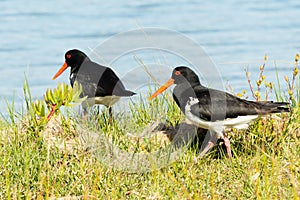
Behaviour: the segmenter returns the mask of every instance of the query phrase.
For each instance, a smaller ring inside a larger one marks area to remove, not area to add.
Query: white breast
[[[107,106],[105,107],[110,107],[117,102],[120,98],[120,96],[113,96],[115,95],[111,96],[97,97],[88,98],[85,103],[84,101],[82,104],[83,108],[85,108],[93,106],[95,104],[101,104]]]
[[[224,120],[217,121],[213,122],[204,120],[192,114],[191,109],[192,106],[199,103],[199,100],[196,98],[190,97],[190,99],[187,103],[185,107],[185,114],[186,118],[194,124],[202,128],[207,129],[216,130],[214,131],[219,132],[228,127],[233,127],[239,129],[244,129],[248,128],[248,123],[254,119],[258,117],[258,115],[253,115],[239,116],[236,118],[227,118]]]
[[[75,76],[74,73],[71,73],[70,75],[70,79],[71,81],[74,77]]]

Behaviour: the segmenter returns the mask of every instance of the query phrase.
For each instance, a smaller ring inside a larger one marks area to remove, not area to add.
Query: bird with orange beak
[[[100,104],[104,105],[109,108],[109,112],[111,116],[111,106],[117,102],[121,97],[129,97],[135,94],[134,92],[125,89],[124,85],[112,69],[98,64],[90,60],[90,58],[84,53],[76,49],[66,51],[65,56],[65,62],[52,79],[54,80],[58,77],[69,67],[71,68],[69,77],[72,88],[76,82],[81,85],[82,89],[81,97],[87,96],[87,101],[82,103],[83,109],[85,114],[87,108],[95,104]]]
[[[200,81],[196,73],[186,66],[175,67],[172,73],[171,79],[168,81],[149,97],[149,100],[151,100],[164,91],[173,84],[176,84],[173,91],[173,98],[186,117],[187,120],[195,125],[208,130],[210,135],[208,143],[205,144],[200,154],[200,157],[206,154],[214,145],[218,139],[222,139],[226,147],[228,157],[232,157],[230,142],[224,133],[224,129],[229,127],[230,128],[244,129],[248,127],[248,123],[262,115],[273,113],[289,112],[288,102],[259,101],[250,101],[242,99],[225,92],[203,86]]]

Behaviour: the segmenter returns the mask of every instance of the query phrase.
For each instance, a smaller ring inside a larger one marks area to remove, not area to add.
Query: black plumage
[[[194,71],[184,66],[180,66],[173,70],[171,79],[163,86],[156,91],[149,99],[153,98],[175,83],[176,85],[173,91],[173,97],[180,109],[192,123],[199,126],[210,130],[211,136],[207,145],[203,150],[202,155],[205,153],[215,144],[216,140],[220,138],[224,140],[228,152],[228,156],[231,157],[230,146],[229,140],[223,134],[223,129],[227,127],[245,128],[248,123],[260,115],[263,115],[272,113],[289,112],[290,110],[287,102],[259,101],[250,101],[242,99],[228,93],[214,89],[208,88],[203,86]]]
[[[285,106],[290,104],[286,102],[260,101],[250,101],[243,99],[237,97],[231,94],[221,91],[214,89],[209,88],[202,86],[197,75],[193,71],[186,67],[178,67],[173,70],[172,77],[176,85],[173,92],[173,97],[177,104],[181,109],[184,114],[185,112],[185,107],[191,96],[198,99],[199,103],[191,106],[191,112],[196,116],[207,121],[212,121],[223,120],[227,118],[235,118],[239,116],[252,115],[261,115],[270,113],[289,112],[289,108]]]
[[[120,97],[128,97],[134,95],[135,93],[131,91],[125,89],[124,85],[112,69],[98,64],[90,60],[88,56],[82,52],[76,49],[72,49],[65,53],[65,63],[53,78],[54,79],[58,77],[67,67],[71,67],[70,76],[70,81],[72,88],[77,81],[82,87],[82,92],[81,96],[84,97],[92,98],[95,100],[89,102],[89,104],[102,104],[108,107],[112,106]],[[105,97],[109,97],[106,101]]]
[[[82,85],[83,96],[93,97],[97,97],[112,96],[112,95],[119,96],[131,96],[135,94],[134,92],[125,89],[124,85],[114,72],[113,70],[107,67],[98,64],[91,61],[87,56],[83,58],[82,56],[83,60],[78,60],[78,64],[74,65],[74,67],[71,66],[70,82],[73,87],[75,81]],[[74,54],[73,50],[66,53],[69,54]],[[67,58],[65,62],[68,62]]]

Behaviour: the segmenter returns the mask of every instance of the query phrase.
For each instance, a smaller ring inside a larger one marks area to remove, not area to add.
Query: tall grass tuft
[[[263,67],[259,68],[261,74],[256,81],[252,81],[250,75],[245,77],[251,82],[253,90],[251,94],[259,100],[264,100],[269,97],[266,93],[258,95],[255,91],[262,92],[258,88],[266,87],[274,90],[278,100],[290,100],[292,104],[292,114],[276,114],[272,116],[263,117],[253,122],[247,131],[231,130],[227,131],[231,141],[234,158],[228,159],[222,152],[221,143],[202,159],[195,159],[197,155],[197,145],[193,146],[177,159],[162,168],[154,168],[147,172],[124,170],[117,169],[97,159],[97,151],[101,149],[103,145],[113,144],[123,151],[135,155],[141,152],[147,155],[165,148],[170,142],[165,130],[147,133],[149,137],[140,137],[144,129],[154,122],[163,122],[169,132],[184,121],[184,117],[172,99],[171,95],[167,93],[149,102],[141,96],[128,104],[129,110],[124,112],[115,113],[111,122],[107,111],[103,109],[91,108],[93,115],[86,121],[79,119],[74,115],[59,111],[60,107],[67,104],[71,104],[74,99],[69,96],[70,88],[62,85],[50,90],[53,95],[57,93],[61,97],[55,97],[53,101],[33,100],[26,78],[24,84],[24,95],[25,109],[22,114],[15,111],[14,102],[7,102],[9,120],[0,119],[0,199],[128,199],[299,199],[300,193],[299,185],[300,175],[300,139],[299,92],[298,57],[296,56],[294,68],[286,86],[265,82],[267,78]],[[98,141],[89,146],[82,142],[78,124],[84,125],[99,134],[104,133],[103,141]],[[54,103],[57,107],[50,120],[47,119]],[[121,157],[119,162],[129,162],[130,158]],[[66,104],[62,99],[69,99]],[[289,93],[289,88],[292,93],[292,99]],[[141,167],[147,163],[140,163]],[[114,156],[112,151],[110,157]]]

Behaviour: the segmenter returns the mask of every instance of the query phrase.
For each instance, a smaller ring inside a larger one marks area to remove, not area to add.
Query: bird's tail
[[[137,93],[127,90],[123,90],[121,91],[114,91],[113,94],[114,95],[122,97],[129,97],[134,95]]]
[[[136,94],[137,93],[127,90],[125,90],[123,95],[121,96],[132,96]]]
[[[276,102],[270,101],[266,101],[264,102],[260,102],[261,107],[259,113],[259,114],[276,113],[286,112],[290,112],[289,102]]]

